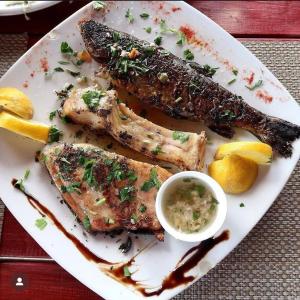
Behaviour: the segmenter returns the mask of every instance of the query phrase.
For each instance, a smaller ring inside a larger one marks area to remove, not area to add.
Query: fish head
[[[110,46],[113,46],[114,42],[112,30],[106,26],[100,23],[98,23],[93,20],[82,20],[79,24],[80,30],[87,50],[94,59],[99,63],[103,63],[109,60],[110,56]]]

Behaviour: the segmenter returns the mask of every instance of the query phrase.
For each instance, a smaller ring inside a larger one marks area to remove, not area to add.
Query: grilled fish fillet
[[[148,42],[140,40],[128,34],[114,30],[92,20],[80,22],[81,33],[87,49],[93,58],[103,66],[111,79],[114,86],[123,88],[136,96],[142,101],[158,108],[173,117],[186,118],[197,121],[204,121],[207,126],[222,136],[230,138],[234,135],[234,127],[239,127],[248,130],[262,141],[271,145],[276,152],[285,157],[292,156],[292,142],[300,136],[300,127],[284,120],[266,115],[250,106],[239,96],[235,95],[206,76],[202,67],[196,63],[189,63],[179,58],[159,47],[150,45]]]
[[[121,143],[152,158],[169,162],[185,170],[199,170],[203,167],[204,160],[205,142],[206,144],[205,131],[199,135],[195,133],[172,131],[159,126],[137,115],[123,103],[117,103],[117,95],[115,90],[109,90],[102,95],[97,105],[89,107],[81,97],[87,93],[92,92],[100,93],[92,88],[86,88],[84,89],[75,89],[65,101],[62,108],[62,115],[66,116],[74,122],[80,124],[87,125],[93,129],[106,131]]]
[[[158,189],[161,183],[167,179],[171,174],[163,168],[145,163],[135,161],[113,153],[107,152],[97,147],[87,144],[60,144],[53,146],[49,146],[44,149],[42,153],[43,160],[55,184],[62,194],[64,199],[82,222],[84,226],[87,230],[107,232],[118,229],[126,229],[136,231],[146,231],[154,233],[159,240],[163,240],[163,230],[156,216],[155,209],[155,200]]]

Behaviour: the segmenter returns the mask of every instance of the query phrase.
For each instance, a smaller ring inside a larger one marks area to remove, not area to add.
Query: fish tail
[[[282,156],[286,158],[291,156],[293,148],[292,143],[295,140],[300,137],[300,126],[296,125],[284,120],[278,118],[272,117],[267,117],[262,124],[259,125],[259,129],[254,133],[260,140],[272,146],[273,150]]]

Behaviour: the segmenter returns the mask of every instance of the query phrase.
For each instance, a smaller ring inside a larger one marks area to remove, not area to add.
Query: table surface
[[[7,284],[7,280],[11,274],[24,274],[28,277],[35,278],[35,285],[22,294],[22,299],[37,299],[37,294],[45,299],[100,299],[97,295],[81,284],[52,260],[24,230],[7,209],[4,216],[3,229],[0,245],[0,263],[0,294],[5,299],[16,299],[20,297]],[[198,9],[219,24],[234,36],[242,40],[285,40],[300,41],[300,2],[295,1],[189,1],[187,2]],[[71,3],[66,1],[45,10],[30,14],[30,21],[26,21],[24,16],[0,17],[0,34],[28,33],[28,49],[46,33],[89,1],[78,0]],[[3,257],[15,257],[15,259],[4,260]],[[48,289],[45,294],[45,282]]]

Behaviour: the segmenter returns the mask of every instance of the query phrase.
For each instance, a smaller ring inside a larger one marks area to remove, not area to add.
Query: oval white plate
[[[177,37],[173,34],[164,35],[162,46],[181,57],[183,50],[188,47],[194,52],[196,61],[202,64],[206,63],[219,68],[214,78],[218,82],[234,92],[243,96],[248,103],[264,112],[299,124],[300,109],[295,101],[281,84],[262,63],[241,44],[211,20],[187,4],[180,2],[122,2],[108,3],[109,12],[105,15],[104,22],[109,26],[132,34],[152,42],[160,26],[155,23],[155,17],[166,19],[168,26],[178,29],[182,25],[189,25],[196,33],[202,47],[185,46],[182,48],[176,45]],[[26,169],[31,169],[31,174],[25,184],[28,191],[39,199],[43,205],[53,212],[59,221],[95,253],[110,261],[125,261],[130,258],[147,243],[156,240],[152,237],[140,235],[138,239],[134,239],[134,248],[126,255],[121,254],[115,239],[100,234],[84,236],[80,225],[74,228],[74,217],[66,206],[59,203],[57,190],[51,184],[45,168],[34,162],[34,154],[42,145],[0,129],[0,195],[8,208],[21,224],[33,237],[49,255],[81,282],[106,299],[138,299],[142,297],[134,288],[123,285],[103,274],[97,265],[86,260],[71,242],[48,220],[48,225],[42,232],[34,226],[35,220],[41,216],[31,207],[24,196],[12,187],[11,178],[22,178]],[[60,43],[65,40],[76,50],[83,49],[83,43],[77,28],[78,21],[83,17],[93,16],[103,21],[103,14],[95,11],[88,5],[67,19],[27,52],[1,79],[0,86],[13,86],[22,90],[32,99],[35,109],[34,120],[49,123],[49,113],[60,106],[53,91],[60,90],[66,81],[75,82],[74,78],[64,73],[56,73],[51,80],[45,80],[40,64],[47,58],[50,69],[58,66],[58,61],[63,60],[59,51]],[[228,214],[222,230],[229,229],[231,238],[213,248],[189,274],[196,275],[197,279],[204,275],[227,255],[245,236],[264,214],[276,198],[290,175],[299,157],[300,140],[294,143],[293,156],[289,159],[276,158],[270,167],[260,168],[258,179],[251,190],[239,196],[228,196]],[[190,249],[193,245],[175,240],[166,234],[164,242],[156,244],[138,256],[135,263],[138,270],[132,277],[151,287],[159,287],[164,277],[175,268],[176,264],[185,252]],[[267,104],[245,88],[245,78],[252,69],[255,73],[255,81],[261,78],[264,82],[263,89],[273,96],[273,101]],[[149,113],[150,118],[171,128],[199,131],[202,127],[197,123],[178,121],[165,117],[159,119]],[[212,143],[207,148],[206,163],[210,162],[218,144],[227,141],[206,129]],[[74,126],[65,126],[58,120],[54,121],[65,133],[65,140],[74,142],[74,137],[70,135]],[[157,299],[168,299],[187,287],[183,285],[173,289],[164,291]],[[88,75],[97,68],[97,63],[83,64],[81,72]],[[226,84],[234,77],[230,68],[231,64],[239,69],[238,80],[232,85]],[[235,138],[256,140],[253,136],[239,129]],[[130,25],[124,16],[129,7],[136,20]],[[152,16],[147,20],[143,20],[138,15],[145,11]],[[144,28],[152,25],[152,34],[145,33]],[[100,138],[90,141],[96,144],[106,143]],[[241,208],[239,203],[244,203],[245,207]]]
[[[0,1],[0,16],[20,15],[21,14],[28,13],[36,11],[41,10],[54,5],[60,2],[61,1],[29,1],[29,5],[25,5],[22,3],[17,3],[13,5],[11,3],[15,2],[13,1]]]

